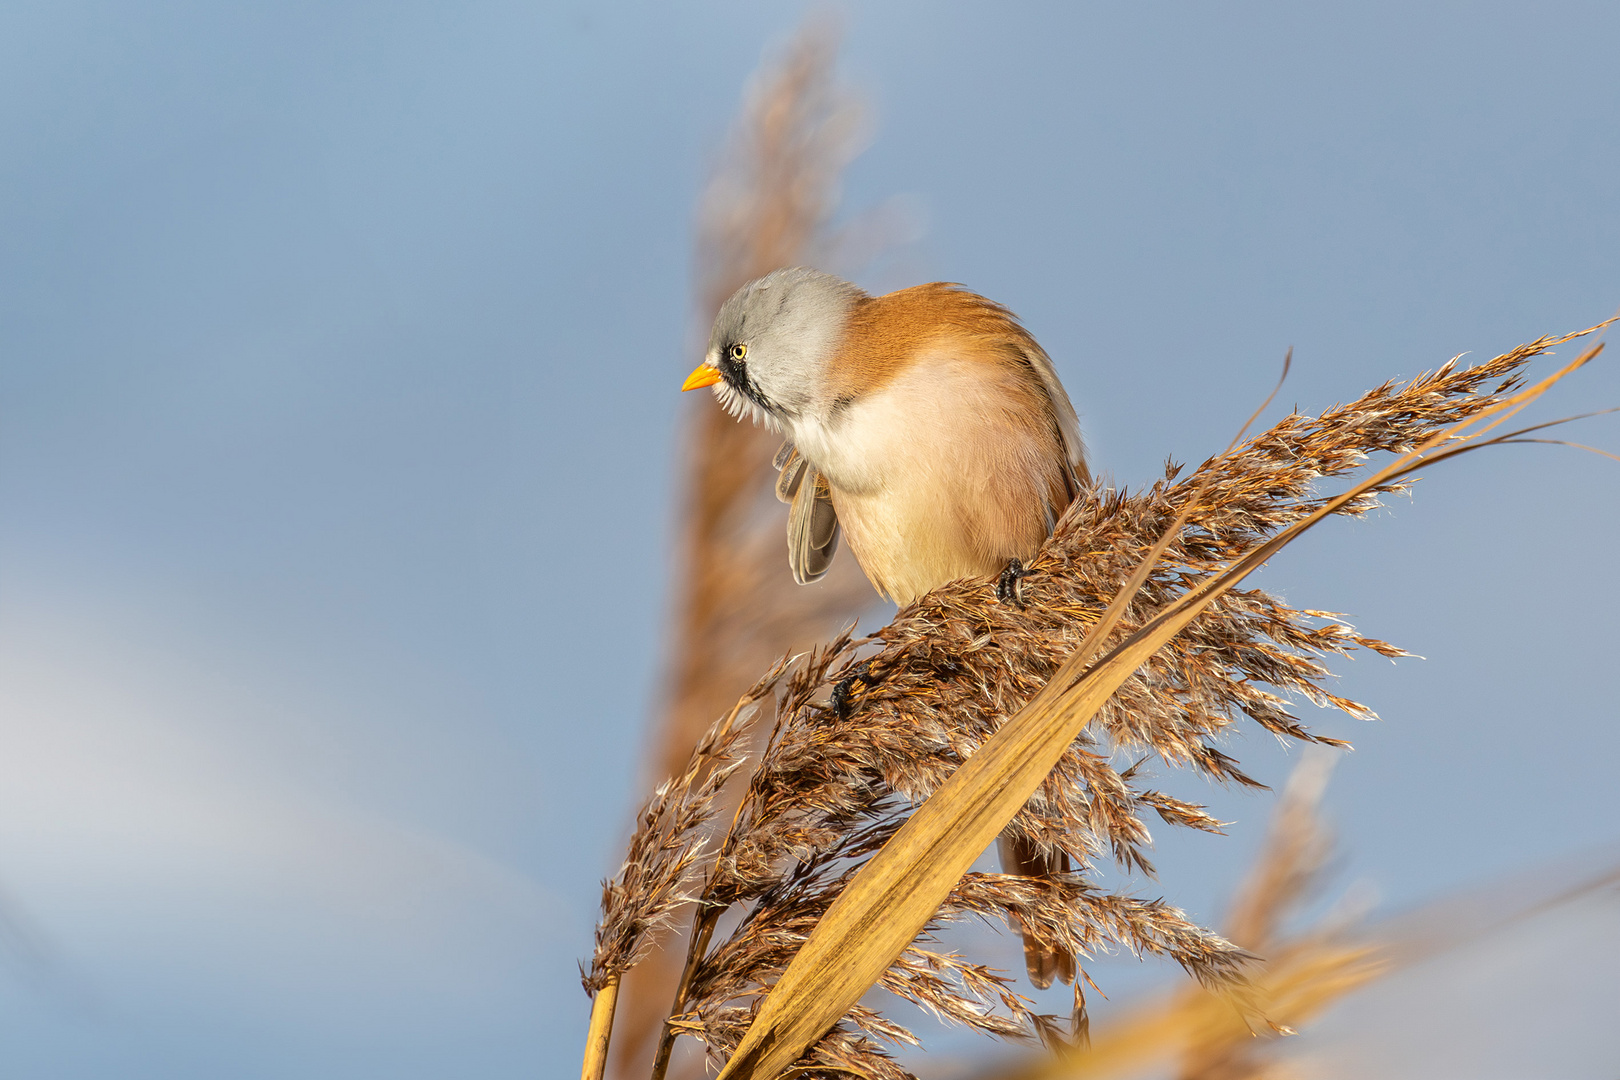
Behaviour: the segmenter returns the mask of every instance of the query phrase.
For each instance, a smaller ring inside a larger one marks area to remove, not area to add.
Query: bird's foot
[[[851,695],[857,681],[867,688],[876,684],[870,675],[870,661],[864,661],[853,669],[850,674],[834,685],[829,705],[837,719],[847,719],[852,704]]]
[[[1021,610],[1026,606],[1022,597],[1021,582],[1030,572],[1017,557],[1011,559],[999,576],[996,589],[996,595],[998,602],[1005,604],[1009,602]]]

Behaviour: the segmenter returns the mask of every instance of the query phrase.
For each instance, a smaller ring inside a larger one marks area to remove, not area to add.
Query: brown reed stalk
[[[664,703],[655,726],[648,770],[655,780],[680,774],[706,726],[776,658],[826,638],[875,600],[874,593],[846,555],[816,587],[799,588],[786,571],[784,513],[772,494],[776,474],[769,468],[778,440],[760,429],[736,423],[705,396],[688,403],[683,506]],[[696,322],[705,332],[719,306],[739,286],[774,269],[810,260],[831,243],[828,230],[840,174],[857,149],[860,109],[833,78],[837,37],[825,21],[811,21],[755,74],[745,106],[698,211],[695,271],[698,284]],[[626,978],[614,1038],[614,1067],[618,1077],[645,1076],[678,982],[683,933],[660,927],[646,959]]]
[[[738,911],[741,920],[723,940],[694,951],[675,1030],[700,1038],[720,1059],[732,1056],[761,1009],[781,1008],[784,973],[872,856],[905,827],[912,807],[935,792],[1068,664],[1113,597],[1119,625],[1103,644],[1135,640],[1178,610],[1168,641],[1122,669],[1117,690],[1107,697],[1010,823],[1032,845],[1068,853],[1077,871],[1041,880],[971,873],[953,881],[919,934],[881,974],[879,984],[945,1017],[1002,1036],[1054,1029],[1055,1018],[1036,1016],[997,971],[929,948],[931,927],[965,914],[1011,914],[1034,936],[1080,955],[1108,943],[1172,956],[1209,986],[1227,984],[1250,957],[1164,903],[1104,892],[1086,879],[1101,857],[1148,872],[1146,811],[1171,824],[1216,830],[1205,810],[1145,787],[1141,768],[1115,769],[1113,753],[1126,750],[1227,781],[1254,784],[1212,740],[1242,716],[1281,737],[1334,743],[1307,731],[1287,709],[1292,696],[1370,717],[1367,709],[1325,691],[1323,657],[1365,647],[1393,657],[1401,650],[1356,634],[1332,613],[1293,609],[1261,590],[1233,588],[1229,566],[1245,571],[1323,513],[1360,514],[1410,482],[1407,460],[1332,501],[1313,493],[1316,480],[1348,473],[1377,452],[1447,454],[1453,426],[1519,407],[1548,382],[1513,397],[1526,362],[1564,339],[1541,339],[1470,369],[1449,365],[1402,386],[1389,383],[1318,417],[1291,415],[1178,482],[1179,467],[1144,492],[1089,490],[1072,505],[1026,578],[1027,609],[995,603],[992,582],[970,579],[945,586],[909,607],[876,636],[878,650],[863,661],[846,635],[806,660],[785,690],[774,732],[701,892],[700,911]],[[813,1074],[905,1077],[880,1044],[914,1041],[910,1033],[865,1005],[854,1004],[806,1049],[794,1068]],[[815,699],[816,688],[839,676],[856,676],[847,712]],[[1060,697],[1086,685],[1058,682]]]

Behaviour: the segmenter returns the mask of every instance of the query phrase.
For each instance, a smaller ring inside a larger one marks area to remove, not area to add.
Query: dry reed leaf
[[[721,1074],[721,1080],[778,1077],[842,1019],[924,930],[976,858],[1036,792],[1090,720],[1130,676],[1198,616],[1283,547],[1326,517],[1393,485],[1421,465],[1451,457],[1519,411],[1601,351],[1597,345],[1537,384],[1478,410],[1434,434],[1388,466],[1336,496],[1322,500],[1305,515],[1217,572],[1194,584],[1094,664],[1088,666],[1192,511],[1189,505],[1162,536],[1076,650],[1033,701],[1000,728],[927,799],[842,888],[764,1001]],[[1543,340],[1530,347],[1540,351],[1553,342]]]

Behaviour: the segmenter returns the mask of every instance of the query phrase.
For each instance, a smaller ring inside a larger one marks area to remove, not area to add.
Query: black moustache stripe
[[[768,412],[775,412],[772,403],[759,389],[750,376],[745,363],[732,358],[728,349],[721,353],[718,363],[720,374],[725,381],[755,404]]]

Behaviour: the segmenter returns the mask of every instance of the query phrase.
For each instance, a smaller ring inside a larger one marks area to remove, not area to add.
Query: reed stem
[[[687,956],[669,1013],[662,1027],[650,1080],[664,1080],[677,1033],[669,1022],[683,1011],[685,1000],[697,963],[706,951],[722,909],[718,907],[704,907],[697,917],[689,941]]]
[[[613,1022],[620,986],[619,978],[613,977],[595,994],[588,1030],[581,1076],[581,1080],[602,1080],[606,1066]]]

